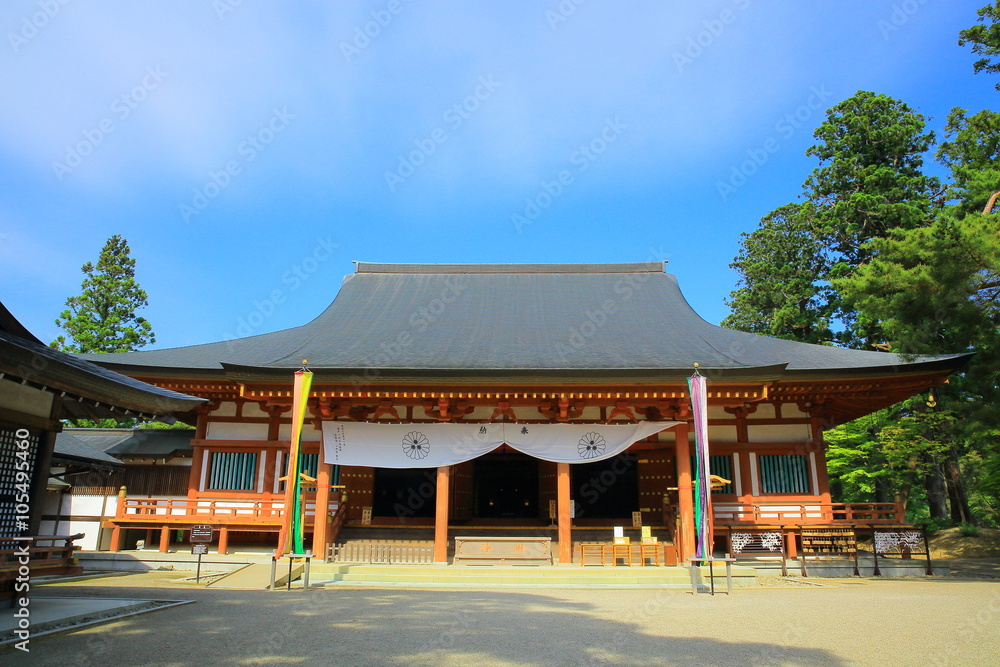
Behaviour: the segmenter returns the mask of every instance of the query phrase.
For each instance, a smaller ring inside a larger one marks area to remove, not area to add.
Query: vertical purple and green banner
[[[694,484],[695,500],[696,558],[711,557],[713,549],[713,513],[711,503],[711,488],[708,434],[707,385],[706,379],[697,372],[688,379],[693,416],[693,422],[696,442],[695,447],[695,480]]]
[[[301,472],[301,435],[313,377],[313,373],[303,370],[295,373],[294,385],[291,433],[287,475],[285,479],[284,522],[279,539],[277,554],[282,556],[288,553],[304,554],[304,506],[302,497]]]

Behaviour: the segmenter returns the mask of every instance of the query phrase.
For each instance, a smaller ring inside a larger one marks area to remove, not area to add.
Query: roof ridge
[[[414,264],[376,263],[355,261],[355,273],[408,274],[577,274],[664,273],[666,261],[619,263],[555,263],[521,264],[512,263],[504,264]]]

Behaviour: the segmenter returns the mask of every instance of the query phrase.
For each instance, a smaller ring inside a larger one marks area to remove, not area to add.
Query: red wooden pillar
[[[572,564],[571,509],[571,502],[570,491],[571,483],[570,468],[568,463],[557,463],[557,508],[559,564]]]
[[[675,435],[676,457],[678,481],[678,498],[681,540],[681,549],[678,554],[679,559],[683,561],[688,559],[694,555],[695,540],[694,535],[694,515],[693,492],[688,424],[684,423],[674,428]]]
[[[218,554],[223,555],[227,553],[228,549],[228,532],[229,532],[227,527],[221,527],[219,533],[218,550]]]
[[[171,530],[169,526],[162,526],[160,531],[159,552],[162,553],[167,553],[169,550],[170,538],[170,534]]]
[[[189,474],[188,491],[188,498],[195,498],[200,491],[201,475],[205,453],[205,448],[199,445],[195,445],[193,449],[191,470]]]
[[[330,497],[331,493],[330,485],[332,469],[332,464],[321,463],[317,472],[317,488],[315,500],[315,505],[312,552],[314,557],[326,560],[327,535]]]
[[[437,467],[436,506],[434,541],[434,563],[447,563],[449,510],[451,466]]]
[[[122,528],[118,525],[114,525],[112,528],[109,550],[113,552],[117,552],[121,550],[122,532]]]

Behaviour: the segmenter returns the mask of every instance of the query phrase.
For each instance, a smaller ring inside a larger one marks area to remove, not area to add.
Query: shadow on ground
[[[591,603],[540,593],[345,589],[302,592],[215,591],[174,589],[177,597],[197,599],[197,603],[74,633],[32,640],[30,656],[7,648],[0,655],[4,665],[25,664],[127,665],[281,664],[394,665],[677,665],[710,664],[836,666],[846,664],[831,652],[786,644],[730,642],[691,635],[690,627],[672,629],[670,623],[679,601],[691,602],[674,591],[653,592],[637,609],[623,605],[614,618]],[[92,594],[94,589],[59,587],[58,595]],[[150,595],[150,589],[115,589],[115,595]],[[594,595],[615,596],[617,591],[602,591]]]

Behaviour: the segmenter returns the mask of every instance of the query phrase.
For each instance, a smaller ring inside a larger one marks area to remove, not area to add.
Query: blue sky
[[[26,326],[47,342],[60,333],[54,322],[67,297],[78,293],[85,261],[95,260],[106,238],[120,233],[130,242],[159,348],[193,344],[298,326],[321,313],[356,260],[384,262],[614,262],[667,260],[694,308],[711,323],[722,319],[737,277],[728,266],[738,249],[740,232],[753,230],[762,214],[796,199],[815,160],[803,155],[826,108],[862,89],[898,97],[927,116],[939,135],[950,108],[995,108],[994,77],[972,74],[973,54],[956,44],[958,31],[973,24],[983,0],[765,2],[757,0],[703,2],[511,1],[501,3],[408,1],[301,3],[225,0],[85,3],[67,0],[6,1],[0,11],[0,277],[0,298]]]

